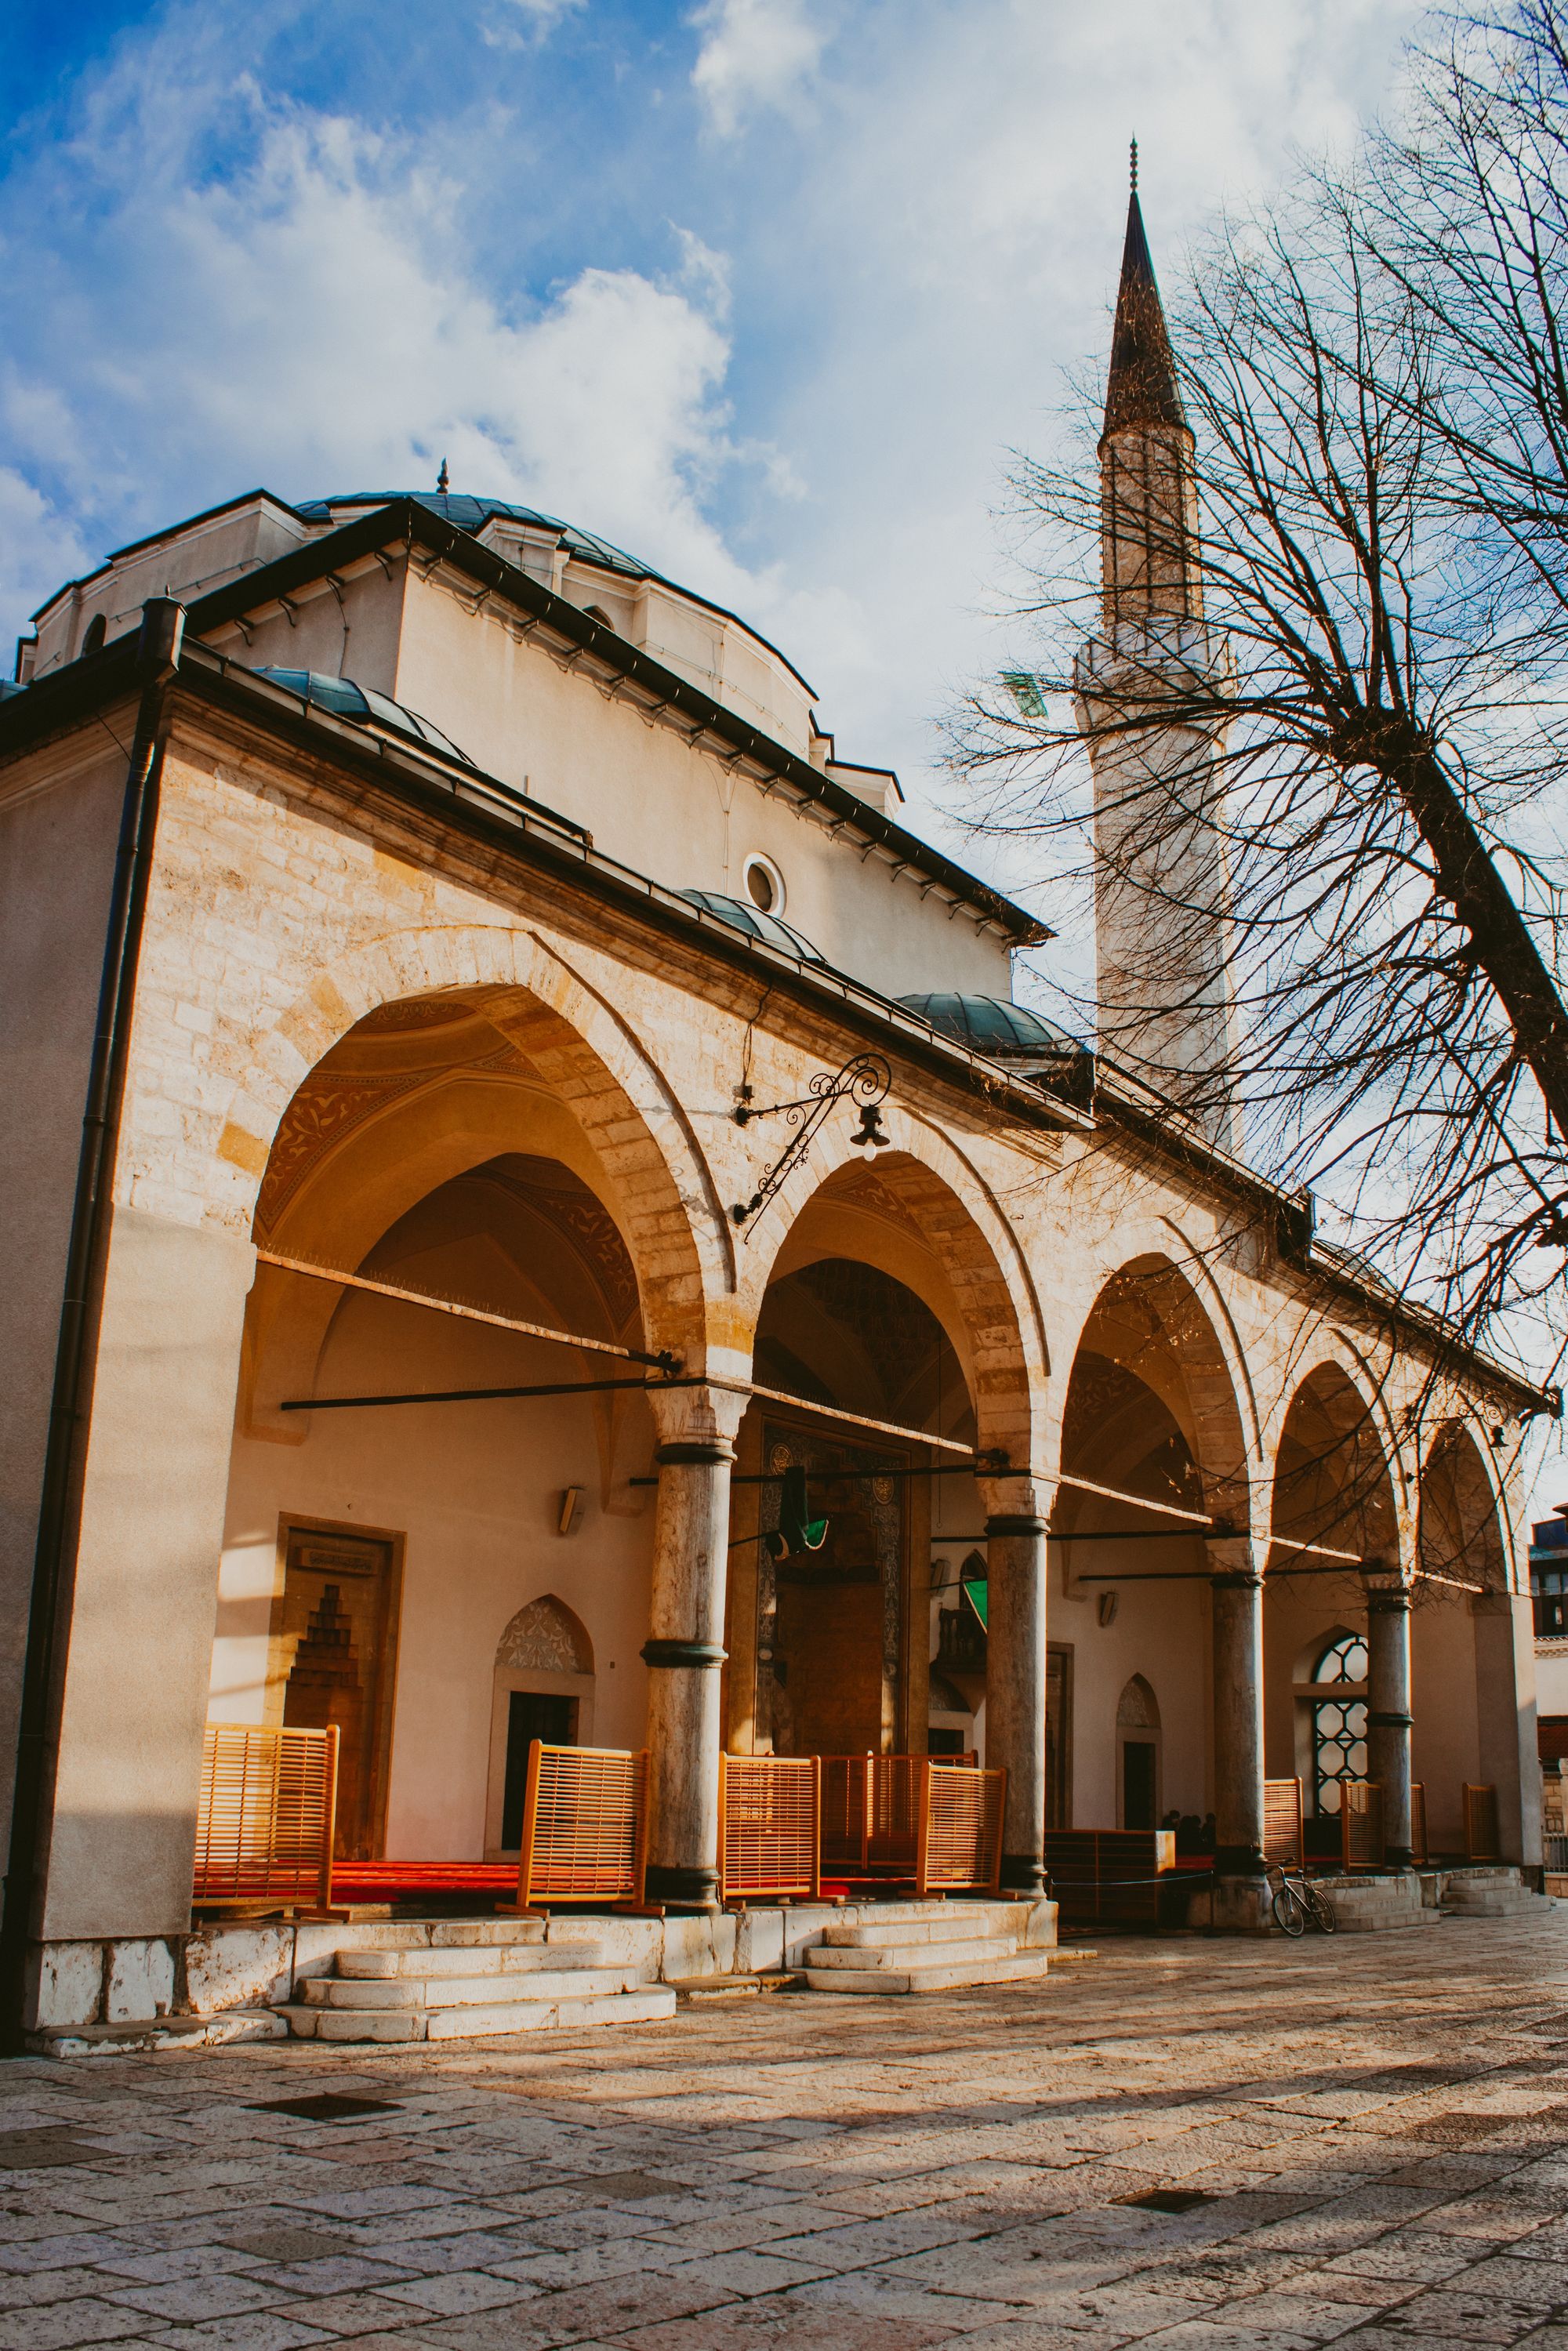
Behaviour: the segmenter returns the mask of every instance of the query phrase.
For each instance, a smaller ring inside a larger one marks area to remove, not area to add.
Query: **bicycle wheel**
[[[1291,1938],[1300,1938],[1304,1934],[1307,1921],[1307,1914],[1300,1893],[1295,1886],[1288,1880],[1281,1883],[1273,1896],[1272,1908],[1274,1918],[1283,1933]]]
[[[1337,1932],[1337,1915],[1331,1900],[1323,1892],[1309,1881],[1303,1881],[1300,1888],[1300,1896],[1305,1907],[1311,1923],[1316,1930],[1326,1935]]]

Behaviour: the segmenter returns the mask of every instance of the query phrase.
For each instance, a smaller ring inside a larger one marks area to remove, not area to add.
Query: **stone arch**
[[[734,1287],[735,1247],[709,1168],[672,1089],[622,1017],[532,935],[500,926],[470,925],[393,933],[330,965],[270,1026],[239,1043],[248,1072],[244,1098],[235,1102],[209,1164],[209,1199],[217,1221],[249,1230],[272,1144],[289,1102],[317,1064],[365,1015],[392,1002],[463,993],[522,1051],[582,1131],[614,1186],[616,1209],[636,1265],[650,1345],[670,1347],[695,1369],[706,1351],[708,1303]]]
[[[1281,1423],[1270,1481],[1270,1531],[1279,1542],[1281,1564],[1294,1554],[1289,1546],[1321,1542],[1332,1551],[1353,1554],[1343,1564],[1352,1573],[1361,1559],[1382,1559],[1394,1570],[1402,1563],[1401,1515],[1393,1468],[1385,1438],[1385,1418],[1347,1370],[1337,1360],[1323,1358],[1296,1384]]]
[[[1079,1330],[1072,1364],[1075,1376],[1088,1353],[1108,1356],[1112,1364],[1152,1392],[1167,1412],[1189,1451],[1205,1510],[1243,1532],[1252,1524],[1252,1456],[1240,1403],[1244,1385],[1221,1332],[1187,1273],[1166,1254],[1151,1250],[1125,1260],[1103,1281]],[[1070,1426],[1073,1390],[1069,1383]]]
[[[496,1666],[564,1674],[593,1674],[594,1668],[592,1644],[584,1625],[575,1613],[553,1594],[546,1594],[524,1605],[509,1621],[497,1644]]]
[[[883,1112],[890,1146],[868,1170],[850,1144],[847,1120],[831,1121],[814,1144],[810,1163],[797,1171],[748,1231],[741,1271],[740,1300],[748,1331],[754,1334],[768,1285],[781,1272],[835,1251],[826,1238],[836,1213],[854,1214],[874,1200],[887,1231],[879,1236],[869,1214],[853,1243],[838,1253],[861,1255],[915,1290],[943,1325],[968,1384],[980,1449],[997,1449],[1019,1472],[1032,1468],[1038,1431],[1034,1404],[1049,1379],[1049,1363],[1038,1296],[1015,1234],[993,1196],[966,1157],[937,1129],[894,1103]],[[805,1238],[815,1224],[825,1236],[820,1247]]]

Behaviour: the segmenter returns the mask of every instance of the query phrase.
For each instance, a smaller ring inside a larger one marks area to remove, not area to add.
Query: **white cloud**
[[[759,110],[789,110],[816,70],[824,40],[800,0],[710,0],[688,20],[704,35],[691,79],[716,129],[726,137],[735,136],[748,113]]]
[[[13,626],[10,633],[20,634],[24,622],[67,578],[81,576],[95,563],[66,517],[52,509],[37,490],[17,472],[0,465],[0,611]],[[0,675],[11,675],[11,644],[0,640],[4,659]]]
[[[523,20],[520,26],[515,19],[495,16],[482,21],[479,27],[481,39],[491,48],[520,48],[534,46],[545,40],[565,16],[574,13],[585,5],[585,0],[506,0],[506,4]]]

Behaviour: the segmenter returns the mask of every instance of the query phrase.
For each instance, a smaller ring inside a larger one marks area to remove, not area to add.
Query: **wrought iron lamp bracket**
[[[782,1154],[748,1201],[733,1204],[730,1213],[737,1227],[744,1227],[763,1208],[807,1156],[815,1137],[836,1103],[846,1101],[859,1107],[861,1123],[853,1140],[872,1155],[890,1140],[881,1127],[880,1109],[893,1083],[890,1065],[879,1055],[864,1054],[852,1057],[837,1072],[821,1071],[811,1078],[807,1095],[777,1104],[757,1107],[743,1099],[733,1113],[736,1124],[744,1127],[758,1119],[783,1114],[795,1131]]]

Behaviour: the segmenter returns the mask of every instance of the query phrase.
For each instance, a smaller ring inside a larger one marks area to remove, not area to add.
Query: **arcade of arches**
[[[1458,1850],[1462,1782],[1511,1785],[1516,1843],[1525,1796],[1488,1699],[1512,1682],[1505,1538],[1484,1457],[1458,1420],[1438,1429],[1414,1495],[1396,1490],[1388,1434],[1354,1363],[1322,1361],[1291,1385],[1269,1437],[1231,1334],[1169,1251],[1129,1256],[1081,1313],[1063,1362],[1049,1367],[1027,1325],[1030,1287],[979,1212],[909,1148],[804,1180],[745,1261],[757,1288],[746,1332],[703,1328],[698,1249],[671,1235],[688,1207],[653,1182],[628,1106],[538,1008],[472,992],[386,1003],[349,1030],[295,1091],[273,1139],[255,1211],[261,1261],[246,1310],[210,1705],[213,1719],[341,1726],[340,1850],[397,1859],[503,1857],[516,1848],[528,1740],[653,1747],[655,1887],[673,1900],[711,1896],[716,1753],[977,1752],[1009,1768],[1008,1876],[1038,1884],[1044,1831],[1214,1813],[1223,1866],[1257,1866],[1262,1775],[1301,1777],[1320,1839],[1333,1836],[1340,1782],[1372,1771],[1393,1790],[1390,1848],[1409,1851],[1409,1780],[1425,1781],[1433,1846]],[[689,1384],[648,1394],[648,1354],[674,1340]],[[351,1271],[377,1290],[312,1280],[276,1259]],[[492,1321],[434,1312],[406,1293],[469,1305]],[[397,1396],[413,1401],[302,1411],[301,1402]],[[512,1325],[580,1334],[576,1349]]]

